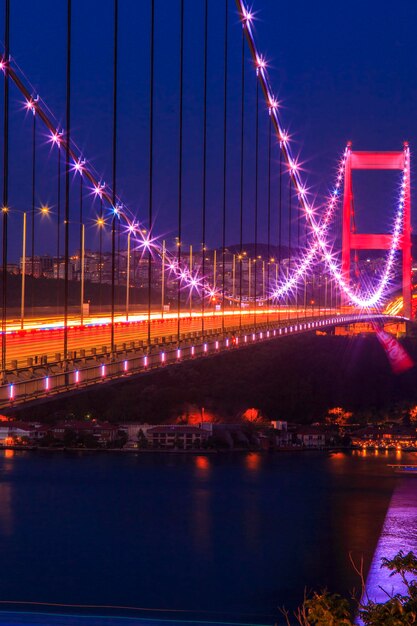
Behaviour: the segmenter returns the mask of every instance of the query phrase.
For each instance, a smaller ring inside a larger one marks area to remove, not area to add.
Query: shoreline
[[[192,455],[206,455],[230,453],[255,453],[270,454],[281,453],[304,452],[318,452],[322,453],[337,452],[347,452],[357,449],[351,447],[335,446],[319,448],[295,447],[285,447],[272,449],[268,450],[256,448],[208,449],[194,449],[190,450],[174,449],[167,449],[109,448],[94,448],[62,447],[51,447],[11,445],[7,446],[0,446],[0,451],[48,452],[55,453],[67,452],[72,453],[88,452],[101,453],[144,454],[169,454]],[[408,452],[406,449],[402,451]]]

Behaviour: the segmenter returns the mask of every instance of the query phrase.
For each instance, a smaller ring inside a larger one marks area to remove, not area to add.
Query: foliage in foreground
[[[396,576],[401,579],[404,586],[404,593],[391,594],[385,589],[386,601],[381,603],[376,603],[366,595],[363,568],[355,568],[361,580],[362,589],[361,600],[353,596],[353,602],[337,594],[331,594],[327,589],[307,597],[292,617],[287,611],[283,610],[287,625],[298,624],[302,626],[353,626],[358,623],[358,617],[365,626],[395,626],[417,624],[417,558],[412,551],[406,554],[401,550],[391,559],[383,558],[381,567],[390,570],[390,577]]]

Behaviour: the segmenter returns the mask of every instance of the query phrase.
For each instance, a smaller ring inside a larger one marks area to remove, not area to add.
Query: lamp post
[[[129,318],[129,311],[130,289],[130,262],[131,240],[132,228],[129,228],[128,232],[127,241],[127,249],[126,272],[126,322]]]
[[[166,249],[166,245],[165,240],[163,240],[162,245],[162,249],[161,272],[161,315],[162,319],[164,318],[165,296],[165,267]]]
[[[192,245],[190,245],[189,250],[189,264],[190,280],[192,276],[193,254]],[[190,318],[192,315],[192,287],[190,290]]]
[[[21,292],[21,329],[25,328],[24,327],[25,305],[25,286],[26,264],[26,239],[27,219],[27,215],[25,211],[23,214],[23,224],[22,247],[22,269]]]
[[[81,243],[80,260],[81,264],[80,283],[80,319],[81,325],[83,325],[84,319],[84,296],[85,274],[85,226],[82,222],[81,227]]]

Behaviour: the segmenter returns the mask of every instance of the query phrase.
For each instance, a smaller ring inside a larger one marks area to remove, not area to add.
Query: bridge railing
[[[292,320],[270,327],[266,325],[256,328],[246,327],[239,331],[211,337],[186,339],[181,345],[173,344],[153,346],[146,350],[127,350],[114,356],[110,355],[93,358],[77,359],[64,363],[36,368],[28,368],[19,372],[14,381],[0,386],[0,407],[4,408],[11,407],[39,399],[51,398],[61,393],[77,391],[90,386],[132,376],[194,359],[202,358],[239,348],[246,347],[276,338],[317,330],[336,325],[350,324],[375,319],[375,315],[334,315],[321,319],[314,318],[299,320]]]

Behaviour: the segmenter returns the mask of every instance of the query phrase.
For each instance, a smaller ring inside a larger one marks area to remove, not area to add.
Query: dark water
[[[396,478],[386,464],[400,461],[399,457],[357,453],[215,454],[211,455],[14,453],[0,453],[0,601],[44,602],[71,605],[98,605],[92,609],[4,604],[0,624],[85,624],[81,618],[35,616],[29,612],[75,613],[89,615],[86,624],[132,624],[171,619],[181,623],[194,620],[270,624],[279,618],[277,606],[294,606],[302,600],[304,590],[325,587],[346,593],[359,584],[349,562],[349,552],[358,557],[363,555],[368,570],[381,537],[393,495],[402,487],[400,502],[408,501],[407,490],[416,493],[417,479]],[[148,608],[141,612],[108,606]],[[401,458],[417,462],[411,455]],[[117,620],[115,615],[133,619]]]

